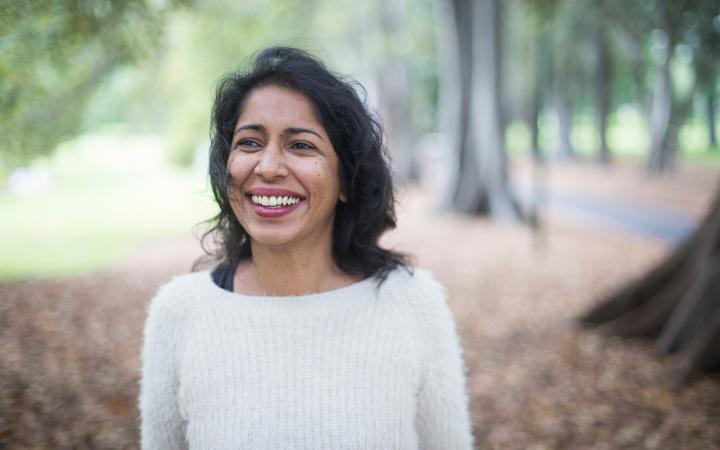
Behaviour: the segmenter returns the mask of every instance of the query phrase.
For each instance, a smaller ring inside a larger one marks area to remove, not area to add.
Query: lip
[[[280,217],[286,215],[290,213],[299,207],[303,202],[302,200],[295,204],[278,207],[267,207],[253,203],[251,199],[248,196],[247,201],[251,206],[255,213],[262,217],[269,218],[275,218]]]

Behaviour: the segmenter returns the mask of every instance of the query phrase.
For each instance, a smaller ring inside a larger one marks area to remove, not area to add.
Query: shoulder
[[[416,314],[418,319],[425,323],[442,317],[446,319],[449,312],[447,301],[448,294],[445,287],[436,278],[432,272],[418,267],[397,268],[390,273],[380,289],[381,293],[405,304]]]
[[[173,276],[169,281],[160,286],[157,290],[157,294],[170,295],[175,295],[183,293],[181,292],[194,291],[201,287],[208,281],[211,281],[209,270],[202,270],[204,271],[192,272]]]
[[[435,277],[433,273],[425,269],[410,266],[398,268],[389,273],[387,278],[381,287],[381,292],[384,288],[386,292],[405,297],[419,298],[421,302],[436,301],[444,300],[447,296],[447,290]]]
[[[158,364],[176,364],[178,356],[187,341],[187,324],[192,311],[191,307],[195,304],[193,300],[196,296],[193,292],[193,286],[199,282],[204,273],[192,273],[174,277],[159,287],[147,306],[143,335],[143,343],[141,357],[144,366],[143,377],[147,377]],[[206,272],[204,276],[210,276]]]
[[[448,303],[448,293],[446,289],[435,277],[433,273],[423,269],[411,267],[409,272],[405,270],[396,270],[392,272],[381,289],[385,289],[385,295],[390,296],[392,301],[404,308],[408,318],[414,322],[422,347],[430,359],[437,358],[448,353],[461,352],[457,330],[457,322]]]
[[[157,289],[148,306],[148,317],[151,319],[162,317],[166,320],[180,320],[194,303],[193,299],[202,288],[209,278],[209,273],[206,271],[177,275],[172,278]]]

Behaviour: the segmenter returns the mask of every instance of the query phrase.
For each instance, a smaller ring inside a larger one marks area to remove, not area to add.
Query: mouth
[[[253,204],[265,207],[272,208],[280,208],[286,206],[294,205],[300,202],[302,199],[301,197],[291,196],[277,196],[255,195],[247,195]]]
[[[293,192],[284,190],[263,188],[259,188],[248,191],[245,195],[255,213],[262,217],[271,218],[279,217],[294,211],[305,199],[305,197]]]

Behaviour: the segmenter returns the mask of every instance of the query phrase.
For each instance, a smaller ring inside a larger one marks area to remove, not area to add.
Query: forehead
[[[255,88],[249,92],[242,105],[241,113],[238,118],[237,124],[252,122],[258,122],[268,127],[273,125],[284,126],[312,125],[322,128],[313,104],[305,95],[293,89],[274,85]]]

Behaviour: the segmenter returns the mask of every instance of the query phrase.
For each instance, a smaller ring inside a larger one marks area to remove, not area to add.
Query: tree
[[[531,133],[531,150],[535,163],[543,162],[543,151],[540,144],[540,126],[539,122],[544,100],[544,87],[551,79],[553,60],[552,56],[551,33],[550,21],[547,17],[548,13],[543,14],[542,11],[534,11],[535,20],[532,22],[536,31],[536,39],[530,40],[533,47],[533,69],[532,96],[530,112],[528,119]]]
[[[690,45],[694,44],[694,51],[693,66],[696,77],[696,83],[699,91],[704,95],[706,103],[705,113],[708,132],[708,141],[710,146],[714,148],[718,146],[716,126],[717,87],[720,76],[720,27],[720,8],[707,2],[702,2],[697,9],[695,26],[691,28],[689,35],[691,40]]]
[[[575,159],[577,155],[572,142],[571,136],[576,107],[581,93],[588,69],[588,39],[584,38],[585,30],[595,25],[590,22],[588,11],[594,9],[590,2],[566,1],[559,1],[556,5],[553,18],[552,43],[553,66],[552,70],[554,102],[558,120],[558,147],[557,156],[563,159]]]
[[[714,84],[710,84],[706,89],[706,114],[708,130],[708,141],[711,148],[717,148],[718,144],[716,126],[716,112],[717,98]]]
[[[447,131],[452,149],[456,151],[457,173],[450,191],[448,204],[455,210],[472,214],[490,214],[494,216],[520,217],[521,213],[516,201],[510,193],[507,176],[503,117],[501,109],[501,68],[502,2],[498,0],[448,0],[446,6],[445,25],[439,28],[444,32],[444,48],[438,53],[446,59],[441,64],[441,116],[444,121],[440,126]]]
[[[677,148],[676,131],[682,118],[678,103],[673,98],[673,82],[670,68],[679,34],[678,28],[668,0],[660,0],[657,8],[661,37],[659,57],[660,61],[657,68],[649,118],[651,143],[648,169],[652,172],[659,172],[670,169],[674,166]]]
[[[717,84],[716,68],[719,64],[720,48],[717,43],[720,32],[720,21],[717,3],[706,0],[654,0],[643,2],[625,2],[618,0],[608,0],[601,5],[606,17],[605,24],[612,24],[612,36],[620,51],[615,54],[618,71],[631,76],[634,94],[634,102],[645,111],[650,135],[650,144],[647,163],[648,170],[653,173],[671,170],[677,158],[680,129],[692,111],[695,93],[702,92],[711,103],[714,91],[709,88]]]
[[[641,337],[654,339],[657,351],[662,354],[679,353],[681,360],[680,370],[675,381],[679,383],[687,382],[695,373],[720,371],[720,186],[710,211],[700,226],[664,261],[639,279],[628,284],[584,314],[579,321],[587,327],[603,326],[609,333],[625,337]]]
[[[532,25],[536,31],[527,44],[535,48],[534,71],[536,75],[535,105],[530,115],[532,147],[537,160],[538,135],[536,122],[542,101],[541,89],[552,85],[552,102],[558,118],[558,158],[573,159],[577,156],[571,137],[575,112],[582,109],[586,97],[592,98],[599,141],[596,160],[605,163],[611,161],[606,137],[613,85],[614,50],[610,38],[613,33],[609,12],[615,6],[609,1],[599,3],[586,0],[523,0],[533,18]]]
[[[715,82],[717,78],[717,65],[720,61],[720,25],[716,25],[720,11],[717,5],[706,0],[686,0],[680,1],[658,0],[655,10],[661,43],[660,61],[657,67],[656,83],[650,115],[651,145],[648,167],[651,172],[659,172],[673,168],[678,150],[678,137],[680,128],[692,111],[693,97],[697,90],[705,90],[711,102]],[[684,89],[678,89],[673,79],[671,66],[676,50],[679,46],[683,47],[693,60],[692,67],[694,74],[692,82]]]
[[[165,13],[180,4],[182,0],[169,1],[162,8],[148,0],[129,0],[106,2],[74,0],[23,2],[0,0],[0,27],[2,31],[0,61],[0,130],[4,141],[0,151],[0,168],[11,168],[28,162],[37,156],[49,153],[60,140],[78,132],[82,124],[82,112],[91,94],[118,66],[129,63],[149,54],[159,43]]]
[[[607,136],[608,118],[610,106],[610,100],[612,65],[612,56],[610,51],[607,26],[603,20],[599,20],[596,25],[593,37],[593,42],[596,56],[594,80],[595,114],[596,126],[598,131],[599,141],[597,152],[597,160],[602,163],[607,164],[611,160],[609,148],[607,142]]]
[[[524,36],[525,44],[530,48],[529,55],[524,55],[527,66],[525,70],[531,73],[530,89],[526,120],[530,129],[531,151],[535,163],[544,163],[543,149],[540,144],[540,115],[544,105],[547,101],[545,88],[552,83],[554,60],[553,32],[555,28],[553,20],[561,0],[525,0],[521,3],[524,7],[526,23],[521,25],[530,29],[528,34]]]
[[[379,27],[382,45],[379,59],[379,66],[374,69],[377,81],[382,117],[387,136],[388,146],[392,156],[393,169],[398,177],[405,181],[417,181],[418,173],[415,151],[415,134],[413,117],[410,102],[410,79],[408,71],[407,57],[393,48],[393,39],[400,35],[402,29],[407,27],[407,5],[405,1],[396,1],[392,2],[382,1],[378,8],[379,12]]]

